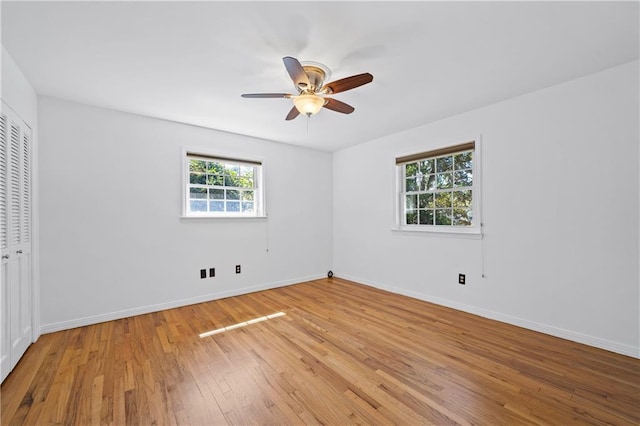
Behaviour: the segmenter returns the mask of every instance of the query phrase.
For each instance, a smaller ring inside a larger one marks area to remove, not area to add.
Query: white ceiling
[[[285,2],[2,2],[2,43],[39,94],[241,134],[331,151],[350,146],[638,59],[639,55],[639,2]],[[289,99],[241,99],[240,93],[295,91],[281,60],[284,55],[323,63],[331,69],[333,80],[368,71],[374,75],[373,83],[334,96],[356,108],[349,116],[324,109],[309,120],[302,116],[291,122],[284,119],[292,105]]]

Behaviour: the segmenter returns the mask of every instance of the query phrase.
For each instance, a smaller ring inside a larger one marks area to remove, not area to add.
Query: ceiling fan
[[[298,94],[274,93],[241,94],[245,98],[285,98],[292,99],[294,105],[286,117],[287,121],[295,118],[301,113],[310,116],[317,113],[323,107],[340,113],[349,114],[355,111],[353,107],[336,99],[325,96],[350,90],[371,82],[373,78],[372,74],[366,73],[355,75],[324,84],[325,80],[329,79],[331,72],[325,65],[314,62],[300,62],[295,58],[287,56],[283,58],[284,65],[294,83]]]

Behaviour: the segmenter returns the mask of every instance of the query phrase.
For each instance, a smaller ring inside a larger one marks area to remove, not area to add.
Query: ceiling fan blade
[[[292,120],[296,118],[299,114],[299,113],[298,109],[294,106],[289,112],[285,119],[286,120]]]
[[[374,76],[369,73],[363,73],[338,80],[325,84],[321,90],[322,93],[333,94],[342,92],[347,91],[371,82]]]
[[[245,98],[290,98],[293,96],[292,95],[284,93],[258,93],[254,94],[242,94],[241,96]]]
[[[326,101],[324,107],[325,108],[338,112],[346,114],[352,113],[355,109],[351,106],[341,101],[331,98],[325,98]]]
[[[297,87],[303,90],[309,87],[310,83],[309,79],[302,66],[298,60],[292,57],[283,57],[283,61],[286,68],[291,78]]]

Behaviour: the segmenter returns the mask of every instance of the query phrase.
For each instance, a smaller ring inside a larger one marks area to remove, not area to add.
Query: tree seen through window
[[[473,150],[430,158],[426,158],[402,164],[403,169],[404,225],[421,225],[465,227],[472,226],[473,212]]]
[[[188,213],[241,214],[251,215],[256,213],[257,165],[229,161],[220,159],[189,157]]]

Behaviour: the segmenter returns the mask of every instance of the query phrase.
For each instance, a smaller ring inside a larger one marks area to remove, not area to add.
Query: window
[[[262,164],[259,162],[186,153],[186,177],[185,216],[192,217],[259,217],[264,215],[262,185]]]
[[[413,154],[396,158],[399,179],[398,216],[398,224],[401,229],[410,230],[479,233],[479,195],[477,177],[479,159],[477,154],[475,141],[436,150]]]

